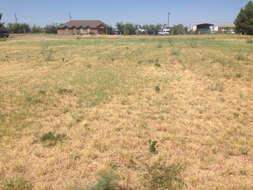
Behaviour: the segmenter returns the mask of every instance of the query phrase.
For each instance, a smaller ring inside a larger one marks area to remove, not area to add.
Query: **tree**
[[[1,22],[2,18],[2,13],[0,13],[0,32],[5,31],[6,30],[4,26],[4,23]]]
[[[118,22],[117,24],[116,22],[116,27],[119,34],[124,34],[124,24],[122,22]]]
[[[243,10],[243,8],[242,8],[239,13],[235,21],[234,22],[236,29],[234,30],[238,33],[244,34],[253,35],[253,2],[251,1],[249,1]]]
[[[128,24],[130,23],[126,24],[125,23],[124,30],[124,35],[132,35],[136,34],[136,29],[134,25],[132,24]]]
[[[147,31],[147,34],[152,35],[157,35],[160,30],[161,30],[162,26],[162,25],[159,24],[155,25],[149,24],[151,25],[143,25],[145,26],[141,27]]]
[[[9,23],[7,26],[7,31],[8,29],[9,33],[27,33],[31,32],[31,29],[29,25],[24,23],[22,24],[18,23],[12,24],[14,23]]]
[[[182,25],[183,24],[177,24],[179,25],[174,25],[172,28],[172,30],[173,34],[177,35],[178,34],[186,34],[188,29],[188,28]]]
[[[35,26],[35,25],[31,28],[31,32],[34,33],[43,33],[44,31],[45,30],[41,27],[39,26]]]
[[[45,29],[45,33],[54,34],[58,33],[57,32],[57,25],[55,24],[51,24],[53,25],[49,25],[45,26],[44,31]]]

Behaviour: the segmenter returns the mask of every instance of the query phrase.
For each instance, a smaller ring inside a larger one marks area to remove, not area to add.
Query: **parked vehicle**
[[[9,35],[8,31],[4,30],[5,31],[0,31],[0,38],[8,38],[9,36]]]
[[[163,30],[157,33],[160,35],[169,35],[170,33],[170,29],[168,29],[164,28],[165,29],[161,29]]]

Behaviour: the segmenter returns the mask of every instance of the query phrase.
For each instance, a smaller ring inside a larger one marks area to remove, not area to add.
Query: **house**
[[[200,24],[193,26],[192,31],[196,33],[201,34],[212,33],[213,31],[214,24],[204,23],[202,24]]]
[[[214,29],[215,32],[219,32],[226,33],[234,34],[235,32],[235,25],[218,25],[220,26],[216,26]]]
[[[101,21],[97,20],[72,20],[64,24],[59,25],[58,30],[58,34],[64,35],[87,34],[107,34],[108,31],[111,31],[111,27],[107,25]]]

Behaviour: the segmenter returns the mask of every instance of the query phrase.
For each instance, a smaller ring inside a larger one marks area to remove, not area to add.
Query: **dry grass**
[[[14,176],[23,176],[37,190],[76,190],[77,185],[83,187],[94,182],[96,171],[113,166],[119,175],[121,186],[126,189],[144,189],[142,174],[146,164],[151,165],[159,161],[170,164],[177,163],[184,165],[183,177],[185,185],[183,189],[196,190],[208,189],[233,190],[241,189],[248,190],[253,189],[253,45],[247,42],[251,38],[238,36],[212,36],[141,37],[107,37],[76,39],[31,39],[9,40],[0,44],[0,182]],[[51,134],[52,138],[57,140],[57,133],[65,137],[48,147],[40,140],[47,134]],[[150,152],[150,141],[158,141],[155,146],[156,154]]]

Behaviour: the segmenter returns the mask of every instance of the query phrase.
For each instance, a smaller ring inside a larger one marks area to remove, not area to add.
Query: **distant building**
[[[158,35],[167,35],[171,34],[171,28],[170,30],[169,25],[166,25],[166,24],[162,26],[160,32],[159,30]]]
[[[215,32],[230,33],[231,34],[235,33],[235,25],[218,25],[220,26],[216,26],[214,29]]]
[[[203,24],[199,24],[192,27],[192,31],[195,33],[202,34],[212,33],[214,29],[214,24],[204,23]]]
[[[58,34],[66,35],[85,34],[106,34],[108,30],[111,30],[111,27],[110,27],[101,21],[97,20],[73,20],[59,26],[58,29]]]

